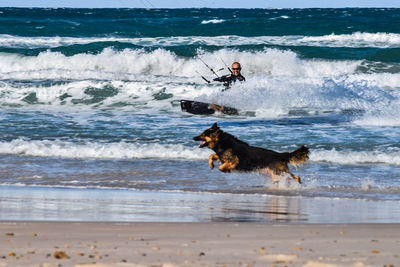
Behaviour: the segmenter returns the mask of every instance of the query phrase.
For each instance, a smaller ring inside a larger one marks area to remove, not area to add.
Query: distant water
[[[104,9],[36,9],[0,8],[0,198],[7,199],[14,193],[23,192],[13,205],[24,214],[22,206],[30,202],[25,189],[86,190],[89,195],[95,190],[103,192],[105,200],[116,191],[136,193],[152,192],[152,199],[175,196],[202,195],[210,205],[227,195],[240,197],[244,202],[227,201],[233,210],[270,197],[286,197],[290,199],[308,199],[320,203],[319,213],[324,209],[321,199],[374,203],[374,209],[400,199],[400,26],[400,9]],[[217,121],[222,129],[253,145],[280,151],[291,151],[304,144],[311,149],[309,164],[292,170],[305,182],[301,187],[284,177],[279,185],[271,184],[269,178],[256,173],[224,174],[208,168],[207,161],[210,150],[200,147],[191,139]],[[198,57],[223,75],[228,73],[224,63],[241,62],[247,82],[222,92],[220,83],[207,84],[195,71],[210,79],[215,78]],[[231,106],[240,110],[240,116],[215,115],[200,116],[183,113],[179,106],[179,99],[192,99]],[[8,219],[6,203],[0,200],[1,219]],[[228,207],[212,211],[218,215],[229,214]],[[269,221],[258,213],[249,221]],[[11,218],[38,219],[34,213]],[[391,210],[396,216],[389,221],[396,221],[400,216],[400,212]],[[381,212],[374,219],[387,218]],[[205,216],[194,220],[206,221]]]

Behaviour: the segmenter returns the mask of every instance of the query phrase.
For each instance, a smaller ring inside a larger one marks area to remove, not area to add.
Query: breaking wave
[[[98,143],[94,142],[82,144],[62,141],[54,141],[44,140],[40,141],[17,139],[10,142],[0,142],[0,153],[5,154],[25,156],[50,157],[93,159],[146,159],[150,158],[157,159],[175,159],[198,160],[208,158],[209,152],[195,147],[192,148],[181,145],[172,145],[155,143],[149,144],[141,144],[121,142],[119,143]]]
[[[312,151],[310,158],[311,161],[318,162],[323,162],[330,163],[347,165],[360,164],[379,164],[400,165],[400,149],[392,149],[388,151],[339,151],[335,149],[325,150],[318,149]]]
[[[110,143],[88,142],[84,143],[70,142],[58,140],[51,141],[49,140],[32,140],[16,139],[9,142],[0,142],[0,154],[5,154],[23,156],[48,157],[87,159],[158,159],[181,160],[207,160],[210,154],[210,150],[197,148],[195,145],[192,147],[179,144],[145,143],[132,143],[126,142]],[[310,162],[320,162],[349,165],[368,164],[377,164],[400,165],[400,150],[397,148],[386,151],[341,151],[334,149],[327,150],[321,149],[311,149]]]
[[[247,81],[245,84],[237,84],[225,92],[221,92],[221,85],[216,83],[208,84],[195,72],[199,72],[211,80],[213,76],[198,58],[184,58],[162,48],[150,52],[139,49],[127,49],[120,51],[108,48],[97,54],[77,54],[69,57],[58,52],[43,52],[36,56],[24,56],[4,53],[0,53],[0,72],[3,78],[0,84],[0,105],[5,107],[38,106],[81,106],[107,108],[130,108],[134,110],[149,109],[179,111],[179,99],[192,99],[235,107],[244,111],[253,111],[257,117],[278,117],[296,113],[314,115],[329,112],[351,112],[359,117],[354,120],[361,125],[383,122],[387,125],[399,125],[397,118],[400,114],[400,73],[374,72],[359,70],[366,67],[364,62],[347,60],[337,61],[300,59],[295,52],[273,49],[267,49],[257,52],[240,51],[229,49],[223,49],[213,52],[199,52],[202,59],[215,69],[224,68],[221,58],[228,62],[241,61]],[[225,68],[219,75],[227,73]]]
[[[135,79],[138,74],[151,75],[155,78],[159,76],[180,77],[190,78],[197,77],[199,81],[204,81],[196,74],[196,70],[211,78],[211,73],[198,58],[188,58],[180,57],[172,52],[162,49],[157,49],[150,52],[140,49],[125,49],[121,51],[117,51],[111,48],[106,48],[99,54],[82,53],[71,56],[67,56],[59,52],[42,52],[36,56],[23,56],[14,54],[0,53],[0,69],[3,79],[19,79],[23,80],[34,79]],[[225,67],[221,59],[227,62],[240,61],[243,66],[243,72],[247,75],[262,74],[272,76],[285,76],[309,78],[318,77],[334,77],[349,74],[355,74],[363,61],[343,61],[309,60],[300,59],[296,53],[277,49],[267,49],[258,52],[240,51],[232,49],[222,49],[215,52],[198,52],[202,59],[216,69]],[[219,74],[224,74],[229,71],[225,70]]]
[[[269,45],[292,46],[331,47],[366,48],[366,47],[379,48],[400,48],[400,34],[394,33],[378,33],[356,32],[351,34],[334,34],[319,36],[289,35],[283,36],[250,36],[252,37],[233,35],[207,36],[180,36],[158,37],[137,37],[133,38],[121,37],[63,37],[59,36],[51,37],[40,36],[36,37],[29,37],[0,34],[0,47],[15,48],[52,48],[76,45],[84,45],[94,43],[122,43],[145,47],[163,47],[196,45],[224,47],[229,46]],[[204,20],[200,24],[210,24],[223,23],[224,20],[212,19],[214,20]]]

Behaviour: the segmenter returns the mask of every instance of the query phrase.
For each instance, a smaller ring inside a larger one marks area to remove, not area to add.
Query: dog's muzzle
[[[192,139],[195,141],[201,141],[199,145],[200,148],[204,147],[204,145],[205,147],[207,143],[203,140],[202,140],[200,136],[197,136]]]

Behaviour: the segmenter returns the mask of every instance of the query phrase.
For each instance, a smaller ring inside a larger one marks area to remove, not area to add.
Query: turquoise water
[[[377,209],[400,199],[400,46],[399,9],[98,9],[30,9],[0,8],[0,182],[2,219],[13,218],[38,219],[33,212],[26,216],[27,190],[33,193],[69,190],[81,192],[102,192],[104,199],[111,199],[113,192],[140,192],[139,203],[147,203],[147,192],[152,192],[151,200],[167,196],[191,200],[194,195],[201,195],[201,203],[210,208],[211,204],[223,199],[232,206],[211,210],[229,221],[229,210],[245,210],[246,205],[262,206],[266,198],[295,199],[307,216],[287,220],[316,222],[327,202],[321,200],[364,203],[350,206],[355,209],[373,202],[370,208]],[[199,148],[192,138],[210,126],[217,121],[222,129],[253,145],[280,151],[291,151],[302,145],[308,146],[311,152],[309,164],[291,170],[305,182],[300,186],[283,177],[279,185],[271,184],[269,178],[257,173],[224,174],[208,168],[207,161],[210,150]],[[192,99],[226,105],[239,109],[239,116],[216,115],[201,116],[184,113],[179,108],[179,99]],[[215,76],[200,62],[199,57],[222,75],[228,73],[224,63],[241,62],[246,83],[236,84],[229,90],[222,92],[220,83],[206,84],[197,72],[212,80]],[[12,217],[5,203],[10,194],[15,194],[21,205],[17,205],[20,216]],[[382,212],[362,217],[359,221],[396,221],[399,216],[390,217]],[[274,221],[255,212],[246,221]],[[173,216],[178,220],[196,205],[189,205]],[[97,220],[101,217],[86,218],[78,211],[72,219]],[[189,221],[207,221],[208,215],[190,217]],[[168,220],[166,214],[142,220]],[[235,196],[248,200],[239,203],[227,200]],[[318,204],[318,209],[305,209],[313,200]],[[358,221],[346,215],[339,222]],[[92,209],[102,204],[94,200]],[[116,211],[112,220],[117,220],[120,213]]]

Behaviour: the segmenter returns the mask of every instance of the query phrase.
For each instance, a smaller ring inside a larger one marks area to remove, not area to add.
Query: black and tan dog
[[[217,123],[214,123],[212,127],[206,130],[200,135],[193,138],[196,141],[201,141],[200,147],[207,147],[214,150],[215,154],[210,155],[208,164],[212,170],[214,166],[213,161],[221,162],[219,170],[226,173],[232,172],[233,170],[240,171],[259,171],[262,173],[267,172],[271,177],[273,181],[279,180],[279,176],[283,173],[287,173],[295,180],[301,184],[301,178],[289,172],[288,164],[295,166],[305,163],[308,158],[309,150],[307,147],[303,146],[292,152],[288,152],[280,153],[272,150],[251,146],[230,134],[223,131],[218,127]]]

